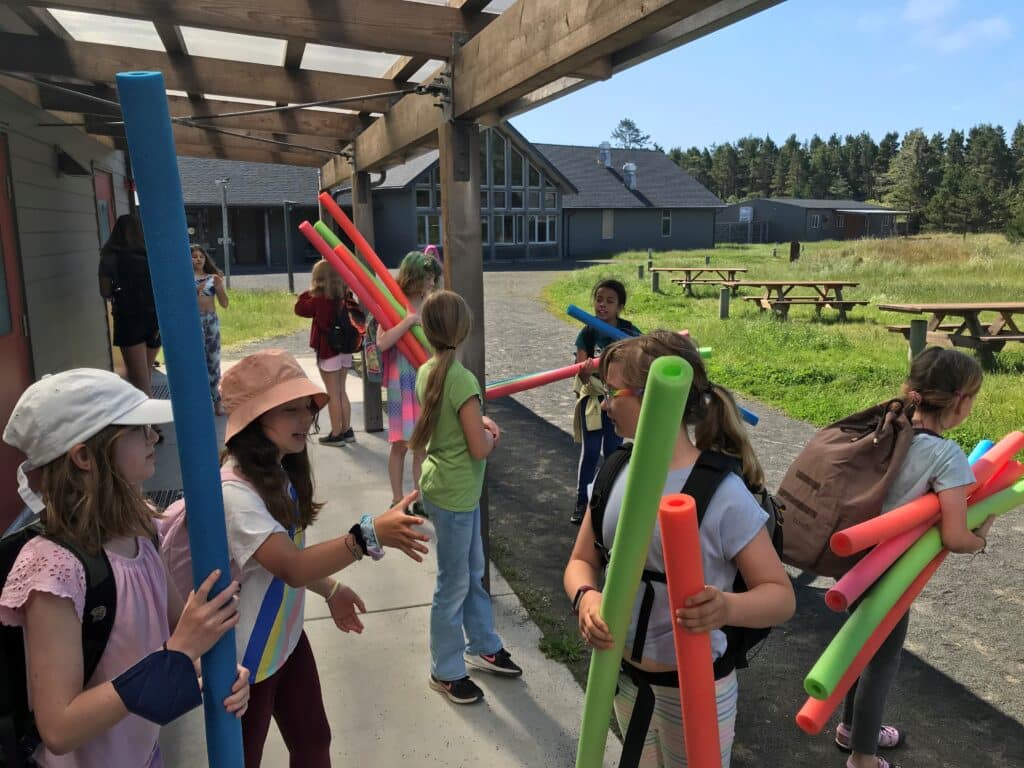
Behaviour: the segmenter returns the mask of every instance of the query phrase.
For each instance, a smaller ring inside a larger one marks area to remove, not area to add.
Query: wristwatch
[[[579,588],[575,594],[572,603],[572,609],[573,613],[578,615],[580,601],[585,593],[591,591],[595,591],[596,587],[589,585],[584,585]]]

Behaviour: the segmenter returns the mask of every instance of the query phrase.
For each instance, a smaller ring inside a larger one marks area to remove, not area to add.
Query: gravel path
[[[1017,554],[1024,551],[1024,517],[1019,513],[993,527],[986,556],[951,556],[914,605],[903,668],[890,699],[889,716],[911,733],[909,765],[976,766],[1024,766],[1024,646],[1020,628],[1024,613],[1024,573]],[[566,521],[572,506],[577,448],[571,441],[571,420],[574,398],[567,383],[547,386],[493,403],[488,409],[506,431],[501,451],[489,463],[492,535],[505,551],[502,565],[511,562],[551,612],[565,612],[560,575],[576,532]],[[800,680],[841,619],[823,607],[822,595],[831,581],[797,578],[799,613],[789,624],[774,631],[760,658],[744,673],[738,741],[733,766],[781,765],[784,759],[764,761],[764,756],[784,753],[797,765],[843,764],[826,738],[808,739],[792,726],[792,717],[802,701]],[[543,311],[539,298],[541,289],[562,272],[485,272],[487,381],[571,364],[577,325]],[[754,401],[742,401],[762,418],[750,435],[774,488],[792,459],[815,429]],[[246,347],[243,352],[275,345],[306,354],[306,331]],[[280,276],[245,276],[256,287],[284,286]],[[575,666],[579,676],[586,662]]]

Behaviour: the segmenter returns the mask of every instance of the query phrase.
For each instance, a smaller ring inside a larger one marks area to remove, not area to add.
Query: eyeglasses
[[[609,398],[614,399],[625,396],[630,396],[641,397],[645,390],[645,388],[616,388],[606,385],[606,391]]]
[[[113,436],[112,441],[117,439],[126,434],[135,431],[140,432],[146,440],[157,435],[156,431],[154,427],[150,425],[134,425],[130,426],[126,426],[118,430]]]

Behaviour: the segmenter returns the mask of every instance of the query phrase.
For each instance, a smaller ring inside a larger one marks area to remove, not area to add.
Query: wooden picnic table
[[[847,320],[847,310],[858,305],[866,305],[869,301],[846,299],[843,295],[843,289],[857,287],[860,283],[844,280],[741,280],[734,283],[735,287],[759,287],[763,289],[761,296],[749,296],[744,299],[757,303],[761,311],[774,311],[783,319],[788,318],[789,308],[794,305],[809,305],[814,307],[816,314],[820,315],[821,309],[827,307],[838,310],[840,321]],[[792,294],[799,288],[799,295]]]
[[[671,282],[682,285],[686,294],[693,296],[692,286],[696,284],[723,285],[730,287],[735,295],[736,290],[734,286],[738,274],[748,272],[746,267],[726,267],[707,265],[699,266],[671,267],[653,267],[648,271],[655,272],[677,273],[683,276],[678,279],[672,279]]]
[[[984,302],[980,303],[942,303],[886,304],[877,306],[880,310],[910,314],[921,314],[930,315],[927,326],[927,342],[975,349],[986,365],[991,365],[995,355],[1009,342],[1024,342],[1024,335],[1016,321],[1014,315],[1024,315],[1024,302]],[[909,339],[910,326],[888,326],[888,331],[901,333]],[[995,318],[985,322],[980,318],[983,313],[995,314]],[[951,322],[943,322],[947,318],[956,318]]]

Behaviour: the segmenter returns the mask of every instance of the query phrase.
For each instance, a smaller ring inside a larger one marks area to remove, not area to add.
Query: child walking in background
[[[215,414],[221,417],[224,413],[220,400],[219,386],[221,374],[221,338],[219,318],[216,308],[217,302],[225,310],[229,305],[223,275],[203,248],[198,245],[192,245],[190,249],[201,322],[211,395]]]
[[[599,376],[583,370],[574,380],[574,389],[578,398],[573,421],[574,439],[582,444],[578,469],[576,502],[569,522],[579,525],[582,521],[588,500],[588,488],[593,481],[602,455],[606,458],[621,445],[622,440],[616,433],[607,414],[601,407],[605,392]],[[631,323],[619,316],[626,304],[626,289],[619,280],[610,279],[599,282],[592,291],[594,313],[597,318],[633,336],[639,335],[640,331]],[[579,333],[576,340],[576,363],[598,356],[615,339],[586,325]]]
[[[42,742],[34,751],[34,765],[50,767],[163,766],[158,743],[159,728],[202,702],[194,664],[239,619],[237,582],[210,598],[219,571],[214,571],[184,605],[174,589],[169,589],[162,562],[154,544],[158,514],[145,501],[140,486],[155,472],[155,434],[149,425],[172,421],[171,401],[151,399],[110,371],[75,369],[42,378],[22,394],[3,433],[3,440],[26,454],[27,460],[19,469],[20,491],[27,504],[40,513],[44,533],[28,540],[19,552],[0,595],[0,622],[23,628],[27,663],[28,696]],[[88,592],[83,556],[102,562],[114,578],[114,605],[97,605],[84,617]],[[83,620],[99,622],[113,610],[113,623],[101,655],[85,654]],[[242,669],[224,708],[241,717],[249,696],[248,673]],[[41,497],[29,486],[25,471],[41,469]]]
[[[967,529],[967,489],[976,480],[964,453],[956,442],[942,437],[943,433],[962,424],[969,416],[983,380],[982,369],[973,357],[955,350],[932,347],[919,354],[914,360],[901,390],[905,408],[913,409],[912,422],[916,430],[908,453],[887,493],[882,510],[886,512],[931,492],[937,493],[941,506],[940,529],[943,547],[955,553],[973,553],[985,550],[987,534],[994,518],[989,518],[975,533]],[[904,743],[904,733],[898,727],[882,724],[887,693],[895,679],[910,617],[909,611],[893,629],[847,695],[835,739],[837,747],[852,754],[846,764],[850,768],[899,768],[877,754],[878,748],[892,748]]]
[[[336,323],[353,338],[358,338],[358,332],[352,322],[351,313],[355,306],[348,298],[348,290],[340,276],[326,260],[319,260],[312,270],[310,289],[300,294],[293,309],[298,316],[312,318],[309,346],[315,350],[318,369],[329,397],[328,406],[331,428],[329,434],[319,439],[320,444],[338,446],[356,441],[351,424],[351,403],[346,391],[347,372],[353,367],[352,353],[360,346],[355,341],[347,351],[340,351],[331,346],[331,329]]]
[[[394,501],[402,498],[404,467],[411,437],[420,413],[420,407],[416,397],[416,368],[397,348],[397,341],[420,320],[418,312],[426,297],[439,287],[441,276],[441,266],[435,258],[419,251],[412,251],[405,256],[401,264],[397,281],[409,301],[412,310],[396,327],[385,331],[373,322],[372,326],[382,358],[383,376],[387,389],[388,438],[391,447],[388,462],[388,473]],[[419,488],[421,471],[424,455],[422,450],[413,450],[412,475],[414,489]],[[421,501],[413,505],[417,514],[423,514]]]
[[[734,660],[723,626],[762,628],[785,622],[795,612],[795,594],[766,529],[767,515],[747,487],[763,488],[763,473],[747,437],[731,392],[709,381],[697,349],[688,339],[669,331],[657,331],[639,338],[623,340],[608,347],[600,360],[600,373],[608,392],[602,406],[621,438],[635,438],[648,371],[656,358],[672,355],[685,359],[694,372],[662,495],[680,493],[705,450],[733,458],[736,469],[721,481],[706,506],[699,530],[706,589],[687,600],[687,607],[671,613],[664,579],[651,578],[648,573],[665,574],[659,525],[655,526],[624,647],[623,666],[615,699],[615,714],[624,735],[632,730],[633,710],[644,711],[637,701],[652,700],[653,713],[640,744],[627,738],[623,748],[640,761],[623,764],[646,766],[685,766],[686,762],[672,621],[695,633],[711,633],[722,766],[728,768],[734,736],[738,689]],[[594,649],[610,649],[615,643],[600,613],[602,597],[599,578],[606,562],[600,553],[612,551],[628,474],[622,470],[611,480],[599,526],[601,548],[589,506],[563,577],[565,592],[572,599],[582,637]],[[743,577],[749,591],[733,593],[737,570]],[[689,426],[694,428],[695,441],[689,437]]]
[[[480,503],[486,460],[497,444],[501,434],[497,425],[482,413],[482,396],[478,379],[456,359],[456,350],[471,331],[472,317],[465,300],[451,291],[438,291],[427,298],[421,309],[422,326],[435,354],[419,370],[415,387],[422,411],[409,442],[413,450],[426,450],[421,480],[422,502],[435,528],[438,571],[430,618],[431,672],[428,685],[456,704],[471,704],[483,699],[483,693],[466,674],[466,663],[508,677],[522,674],[496,633],[490,598],[482,584],[485,566],[480,525]]]
[[[242,587],[236,640],[239,655],[253,672],[250,707],[241,721],[246,768],[259,767],[271,718],[275,719],[290,754],[290,766],[325,768],[330,765],[330,730],[324,710],[317,667],[302,624],[307,587],[325,599],[337,628],[361,633],[363,626],[357,614],[366,608],[357,594],[332,578],[332,574],[369,555],[375,560],[384,556],[383,547],[395,547],[420,563],[428,537],[414,530],[425,521],[404,512],[415,496],[411,494],[378,518],[365,515],[344,535],[306,548],[304,535],[323,505],[313,500],[313,479],[307,448],[308,433],[317,412],[327,404],[327,395],[307,378],[296,359],[282,350],[265,350],[242,359],[223,376],[222,395],[228,415],[222,463],[245,481],[228,479],[222,482],[229,548],[233,566],[239,569]]]

